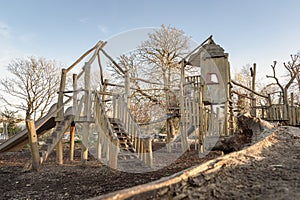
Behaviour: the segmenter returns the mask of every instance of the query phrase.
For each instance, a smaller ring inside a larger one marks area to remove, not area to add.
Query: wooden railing
[[[103,151],[107,161],[110,167],[115,169],[117,168],[117,164],[119,149],[119,142],[116,133],[113,132],[109,119],[106,114],[105,111],[100,95],[96,93],[95,95],[94,104],[94,117],[96,129],[98,133],[97,150],[97,160],[101,160],[102,151]]]
[[[126,133],[129,135],[138,156],[141,160],[145,162],[148,166],[152,166],[152,140],[151,135],[149,135],[143,134],[140,127],[135,120],[130,111],[128,107],[127,102],[125,102],[124,98],[118,95],[113,97],[113,118],[120,120],[120,121],[124,126]]]
[[[300,107],[294,106],[289,106],[289,125],[294,126],[300,126]]]

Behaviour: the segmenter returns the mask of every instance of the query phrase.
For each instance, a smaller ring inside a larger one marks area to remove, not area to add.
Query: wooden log
[[[79,62],[88,55],[100,45],[102,45],[103,42],[101,41],[99,41],[96,45],[87,51],[79,58],[67,69],[67,73],[68,72],[74,68],[78,63],[81,63]]]
[[[66,69],[62,69],[61,78],[60,86],[59,90],[59,94],[58,99],[57,108],[59,108],[63,106],[63,99],[64,95],[63,93],[65,89],[66,85],[66,79],[67,71]],[[63,149],[62,140],[61,138],[57,144],[56,149],[57,162],[59,165],[63,164]],[[64,111],[63,107],[57,114],[56,121],[58,126],[59,122],[63,120]]]
[[[251,87],[252,91],[253,91],[251,94],[252,99],[253,98],[251,101],[251,115],[254,117],[256,117],[256,99],[254,99],[254,95],[256,94],[252,93],[254,92],[255,92],[256,86],[256,63],[254,63],[253,66],[251,75],[252,77],[252,89]]]
[[[144,141],[145,146],[144,150],[145,156],[145,164],[150,167],[152,167],[153,163],[152,145],[152,140],[149,136],[148,138],[145,138]]]
[[[112,141],[109,142],[110,146],[110,154],[109,163],[111,168],[113,169],[117,169],[118,159],[118,152],[119,140],[117,138],[113,138]]]
[[[60,139],[57,144],[56,146],[57,156],[57,164],[62,165],[63,163],[63,144],[62,139]]]
[[[203,101],[204,91],[204,87],[205,86],[201,85],[199,91],[199,137],[198,135],[199,139],[199,150],[198,148],[199,153],[203,153],[204,149],[204,141],[205,135],[204,135],[203,118],[204,120],[203,114],[204,106]]]
[[[35,124],[33,120],[26,120],[26,126],[27,126],[29,142],[31,151],[32,159],[32,169],[36,171],[40,170],[39,169],[40,161],[39,148],[38,150],[37,136],[36,131]]]
[[[102,150],[102,144],[101,143],[103,139],[102,140],[102,136],[101,131],[103,130],[99,130],[97,141],[97,160],[100,161],[101,160]]]
[[[70,127],[70,150],[69,154],[70,158],[70,161],[73,161],[74,159],[74,155],[75,145],[74,141],[75,135],[75,124],[72,124]]]
[[[139,143],[139,156],[140,160],[144,160],[144,144],[143,139],[140,138]]]
[[[86,120],[89,121],[90,119],[91,109],[91,103],[90,99],[91,91],[91,81],[90,77],[91,73],[91,64],[87,62],[84,67],[84,85],[85,89],[84,106],[84,115],[86,116]],[[84,124],[83,122],[82,144],[81,159],[83,163],[87,163],[86,162],[88,158],[88,143],[89,127],[89,123],[85,122]]]
[[[255,94],[256,95],[257,95],[264,98],[268,98],[268,96],[263,95],[256,92],[245,86],[241,84],[236,82],[237,81],[231,80],[231,84],[232,82],[233,84],[241,87]]]
[[[130,108],[130,77],[129,70],[126,70],[125,75],[125,88],[124,99],[127,105],[126,104],[127,108]]]
[[[138,156],[139,159],[141,159],[141,150],[140,152],[141,148],[141,140],[140,135],[138,135],[136,149]]]
[[[291,100],[290,107],[288,111],[289,121],[289,125],[293,125],[295,124],[294,121],[294,93],[291,93],[290,97],[291,95]]]
[[[89,124],[88,122],[84,122],[83,125],[83,134],[82,141],[81,156],[81,160],[84,165],[87,162],[88,158],[88,136],[89,128]]]
[[[77,89],[77,74],[73,74],[73,92],[74,90],[73,95],[73,111],[74,115],[76,115],[78,107],[77,96],[77,92],[78,94]]]
[[[125,74],[125,72],[114,60],[110,55],[109,57],[109,55],[104,49],[100,49],[100,50],[113,64],[122,74]]]
[[[118,112],[117,107],[118,109],[117,104],[117,100],[116,96],[113,96],[113,118],[117,118],[118,114],[116,113]]]

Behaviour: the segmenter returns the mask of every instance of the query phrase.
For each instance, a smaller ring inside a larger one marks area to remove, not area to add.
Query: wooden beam
[[[104,49],[100,49],[101,52],[112,62],[123,75],[125,74],[125,72],[114,60],[110,55],[109,57],[109,55]]]
[[[84,58],[88,55],[94,50],[101,44],[102,44],[102,41],[99,41],[96,45],[87,51],[79,58],[68,68],[67,67],[67,72],[68,72],[74,68],[77,64],[83,60],[83,58]]]
[[[255,99],[255,98],[247,96],[247,95],[239,93],[239,92],[232,90],[231,92],[238,95],[239,96],[244,97],[250,99],[250,100]]]
[[[269,97],[258,93],[247,87],[241,84],[236,82],[237,81],[231,80],[231,84],[232,82],[233,84],[243,88],[253,93],[258,96],[265,98],[267,98]]]
[[[213,36],[211,34],[207,39],[198,46],[187,55],[180,61],[178,62],[180,63],[184,63],[185,60],[198,50],[208,41],[212,39]]]

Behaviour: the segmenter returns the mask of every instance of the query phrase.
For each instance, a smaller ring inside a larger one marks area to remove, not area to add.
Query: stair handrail
[[[115,139],[117,138],[117,134],[113,131],[111,126],[110,123],[108,116],[105,114],[105,110],[102,102],[101,99],[100,95],[97,93],[95,93],[95,101],[96,107],[95,105],[96,112],[94,113],[95,121],[98,122],[99,122],[98,120],[102,118],[103,119],[99,121],[102,122],[104,122],[104,127],[103,124],[101,128],[105,130],[103,131],[109,135],[107,136],[113,137],[110,139]],[[97,105],[98,103],[98,107]]]
[[[122,115],[121,117],[119,112],[117,112],[117,118],[121,120],[122,124],[123,123],[126,130],[129,135],[132,136],[131,130],[129,128],[126,122],[126,116],[127,114],[129,120],[130,120],[129,124],[130,122],[136,129],[137,134],[136,137],[143,137],[143,133],[140,127],[136,121],[127,105],[127,104],[124,99],[121,95],[116,95],[118,96],[115,96],[116,103],[119,108],[120,111],[124,112],[123,118]]]

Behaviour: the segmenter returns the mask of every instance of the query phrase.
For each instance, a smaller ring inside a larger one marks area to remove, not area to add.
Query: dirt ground
[[[160,170],[146,173],[129,173],[113,170],[91,158],[86,165],[80,164],[80,150],[75,151],[75,161],[71,162],[67,160],[67,150],[65,151],[64,160],[64,165],[58,167],[55,163],[55,152],[53,152],[38,172],[23,172],[23,168],[25,164],[30,158],[30,152],[27,148],[22,151],[6,153],[0,154],[0,199],[83,199],[101,195],[114,191],[145,183],[165,177],[187,168],[214,158],[221,154],[218,152],[212,152],[203,158],[199,158],[197,152],[194,150],[183,155],[172,164]]]
[[[300,132],[299,128],[287,127],[280,127],[270,132],[266,132],[260,135],[260,137],[266,136],[262,140],[240,151],[234,152],[198,166],[199,172],[178,183],[134,196],[128,199],[172,199],[176,200],[187,199],[256,199],[289,200],[296,200],[300,199]],[[122,190],[117,193],[122,195]],[[133,188],[129,190],[135,190],[138,188]]]
[[[241,153],[236,152],[220,157],[220,152],[212,152],[203,158],[199,158],[198,154],[193,150],[187,153],[182,156],[172,164],[160,170],[141,174],[133,174],[112,170],[91,158],[87,165],[79,164],[80,152],[76,151],[75,156],[76,160],[72,162],[65,160],[65,164],[61,166],[55,165],[55,153],[52,153],[49,159],[42,166],[39,172],[23,172],[24,165],[30,158],[30,152],[26,149],[19,152],[0,154],[0,199],[85,199],[109,193],[115,191],[150,182],[170,175],[193,166],[200,164],[217,157],[221,159],[211,169],[191,178],[187,181],[168,188],[168,189],[153,196],[149,196],[149,199],[269,199],[300,199],[300,132],[298,128],[280,127],[273,132],[265,132],[258,137],[261,141],[252,145]]]

